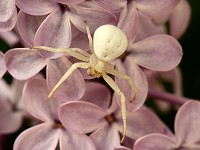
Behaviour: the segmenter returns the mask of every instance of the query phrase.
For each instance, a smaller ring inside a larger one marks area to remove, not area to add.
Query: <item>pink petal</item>
[[[67,11],[63,12],[59,11],[52,12],[52,13],[47,16],[47,17],[40,26],[37,31],[35,37],[34,42],[35,40],[34,44],[38,46],[38,45],[49,46],[55,48],[67,48],[70,46],[71,42],[71,27]],[[42,51],[42,56],[43,55],[46,56],[43,53],[48,53],[50,52]],[[54,52],[53,54],[55,54]]]
[[[7,134],[12,133],[18,130],[20,127],[22,123],[22,112],[13,111],[12,109],[12,105],[9,100],[8,102],[9,97],[6,96],[7,92],[8,91],[3,91],[6,92],[6,94],[4,92],[4,95],[1,94],[0,99],[0,119],[1,117],[0,126],[0,134]],[[4,90],[5,88],[4,86],[3,88],[1,83],[1,90]]]
[[[11,105],[10,105],[8,100],[6,99],[8,98],[3,96],[5,95],[1,95],[0,100],[0,109],[1,107],[0,111],[0,115],[3,115],[11,111],[12,109],[11,110]]]
[[[11,89],[10,89],[12,93],[11,96],[10,100],[12,104],[13,104],[20,110],[24,111],[24,105],[22,103],[22,94],[24,87],[24,86],[26,82],[27,81],[12,80]],[[38,77],[37,75],[34,77]]]
[[[112,95],[112,100],[109,108],[106,110],[108,115],[113,114],[116,118],[119,117],[118,111],[116,110],[120,109],[121,110],[118,103],[117,103],[115,94],[115,92],[113,97]],[[120,119],[121,121],[121,118]]]
[[[72,39],[70,47],[73,48],[80,48],[86,51],[89,50],[89,43],[87,34],[82,32],[76,28],[72,23],[71,25]]]
[[[120,138],[119,133],[115,125],[111,124],[113,125],[110,126],[106,124],[104,126],[94,132],[90,135],[91,138],[95,144],[97,149],[100,150],[112,150],[116,147],[120,145]]]
[[[180,68],[178,68],[178,67],[170,71],[164,72],[159,72],[159,75],[158,76],[164,80],[171,83],[172,85],[173,90],[174,94],[181,96],[183,95],[183,89],[182,80],[182,76]]]
[[[51,125],[51,124],[50,124],[45,123],[38,125],[28,129],[23,132],[19,135],[15,141],[13,150],[54,150],[56,147],[58,142],[59,136],[59,131],[61,130],[53,129]]]
[[[109,11],[114,12],[119,12],[126,6],[127,0],[114,0],[116,1],[110,0],[95,0],[95,2],[101,6]]]
[[[86,0],[57,0],[57,2],[64,4],[77,4],[82,2]]]
[[[46,15],[57,9],[59,9],[59,7],[57,3],[52,1],[46,0],[29,0],[31,1],[23,0],[16,0],[16,4],[20,9],[21,10],[26,13],[32,15]]]
[[[99,106],[104,109],[107,109],[109,106],[111,102],[111,94],[108,88],[102,84],[95,82],[90,82],[86,84],[86,90],[83,96],[80,100],[85,101],[87,101],[97,105],[98,106]]]
[[[10,19],[4,22],[0,22],[0,32],[4,32],[9,31],[13,29],[17,21],[17,10],[15,7],[14,12],[10,18],[8,18]]]
[[[0,3],[0,22],[5,22],[9,20],[13,14],[15,10],[15,4],[14,0],[1,0]]]
[[[132,43],[134,40],[139,27],[138,12],[134,6],[132,1],[131,5],[130,3],[127,7],[125,7],[121,13],[118,24],[118,28],[119,26],[125,33],[128,39],[129,43]]]
[[[156,35],[151,37],[150,37],[134,44],[132,45],[130,49],[132,53],[131,53],[130,57],[132,57],[132,61],[142,66],[151,70],[162,71],[167,71],[172,69],[176,67],[180,62],[183,54],[181,45],[180,45],[176,39],[171,36],[165,35]]]
[[[4,60],[4,55],[0,50],[0,78],[2,78],[2,77],[5,73],[6,72],[6,68]]]
[[[66,131],[62,131],[60,137],[60,149],[62,150],[66,150],[66,148],[70,150],[96,150],[96,149],[93,142],[92,141],[89,137],[83,134],[79,134],[75,132],[70,131],[70,130],[68,131],[64,130]]]
[[[70,19],[72,22],[80,31],[85,32],[86,32],[85,22],[87,22],[87,24],[89,27],[91,32],[93,33],[96,29],[98,27],[104,24],[114,24],[116,21],[116,17],[112,14],[109,12],[99,9],[87,7],[81,6],[75,5],[77,6],[71,6],[69,7],[70,11]]]
[[[66,102],[67,101],[72,101],[80,99],[83,95],[85,91],[85,83],[83,78],[78,70],[75,70],[61,85],[56,91],[53,95],[55,98]],[[47,82],[49,91],[51,91],[56,84],[57,84],[60,79],[64,74],[71,66],[72,65],[67,58],[63,56],[63,57],[58,58],[53,60],[49,60],[48,62],[47,69]]]
[[[32,115],[37,118],[43,121],[48,121],[53,122],[54,120],[58,120],[57,111],[58,108],[61,103],[60,101],[51,99],[47,99],[49,98],[47,97],[49,92],[47,88],[46,81],[43,79],[32,79],[27,82],[24,88],[23,94],[22,97],[23,103],[27,111]]]
[[[137,9],[140,9],[138,10],[151,18],[155,18],[159,17],[164,16],[171,13],[176,6],[179,2],[181,0],[136,0],[136,5]]]
[[[178,39],[179,38],[182,36],[189,24],[191,17],[191,9],[189,4],[188,1],[184,0],[181,0],[173,12],[170,16],[170,21],[169,19],[170,25],[170,32],[172,36]]]
[[[15,78],[19,80],[24,80],[28,79],[32,77],[40,71],[46,64],[46,60],[40,56],[36,50],[32,50],[27,48],[21,48],[17,49],[12,49],[5,53],[5,61],[8,72]]]
[[[147,16],[143,14],[145,16],[151,20],[156,26],[160,26],[159,25],[161,26],[166,30],[167,30],[165,22],[166,24],[169,19],[170,14],[164,15],[166,16],[161,16],[158,18],[156,18],[152,19]],[[164,31],[166,32],[168,31],[166,31]]]
[[[197,126],[198,128],[200,125],[200,115],[199,117],[200,109],[200,103],[197,101],[188,101],[190,102],[186,102],[178,111],[175,120],[175,133],[177,137],[178,141],[178,143],[183,143],[186,145],[194,145],[200,142],[200,138]]]
[[[127,127],[127,136],[132,139],[135,140],[144,136],[151,133],[161,133],[166,135],[173,136],[172,132],[171,132],[165,124],[159,119],[155,113],[146,107],[143,107],[138,110],[133,112],[127,112],[127,122],[128,120]],[[119,124],[118,122],[119,128],[122,134],[123,125],[121,121]],[[119,118],[121,118],[121,116],[120,114]],[[121,111],[120,113],[121,115]]]
[[[139,12],[138,15],[139,13],[139,18],[140,26],[138,31],[137,32],[136,40],[133,42],[137,42],[147,38],[154,35],[161,34],[163,34],[167,31],[164,30],[166,30],[164,26],[162,25],[157,25],[149,18],[143,14]]]
[[[70,46],[71,42],[71,27],[67,11],[64,13],[59,10],[50,14],[47,17],[40,26],[37,31],[35,36],[34,43],[37,47],[39,45],[52,47],[55,48],[67,48]],[[54,53],[42,50],[39,50],[40,53],[43,57],[48,58],[56,58],[63,55],[64,54],[58,53]]]
[[[131,77],[135,85],[138,92],[138,95],[134,101],[133,99],[135,95],[135,94],[132,90],[130,86],[126,80],[119,78],[116,79],[116,82],[119,87],[120,87],[121,91],[125,94],[126,98],[126,104],[127,110],[132,111],[139,109],[144,103],[146,99],[148,88],[148,86],[146,78],[140,68],[135,64],[131,61],[130,57],[127,57],[125,61],[125,66],[127,71],[125,71],[125,69],[123,65],[122,64],[118,64],[117,66],[117,70],[118,70],[125,73]],[[118,103],[120,104],[120,98],[121,97],[117,96]]]
[[[172,139],[171,139],[167,136],[160,134],[150,134],[148,135],[143,137],[137,140],[134,145],[134,150],[175,150],[177,148],[178,150],[178,148]]]
[[[22,94],[23,89],[26,81],[24,81],[14,80],[16,79],[12,80],[12,84],[10,85],[10,89],[13,95],[12,99],[15,99],[16,101],[19,100]]]
[[[4,114],[0,114],[1,121],[0,124],[0,134],[7,134],[12,133],[18,130],[22,124],[22,118],[23,120],[22,113],[20,112],[13,112],[15,111],[11,112],[11,111]]]
[[[96,105],[95,105],[91,103],[85,102],[78,101],[80,102],[69,102],[62,105],[61,106],[59,109],[59,116],[60,120],[64,126],[68,129],[71,129],[79,133],[88,133],[100,127],[106,123],[104,117],[105,115],[106,117],[106,112],[101,108]]]
[[[1,40],[2,39],[11,47],[15,46],[20,40],[19,36],[14,32],[13,31],[9,31],[7,32],[1,32],[0,35]]]
[[[7,80],[1,79],[0,82],[0,86],[1,88],[0,93],[0,97],[7,99],[11,99],[12,97],[12,92],[10,87],[6,81]]]
[[[25,42],[31,46],[35,45],[34,44],[34,40],[35,34],[37,30],[41,24],[44,20],[46,16],[32,16],[25,13],[21,11],[19,11],[18,16],[17,24],[18,30],[22,38]]]

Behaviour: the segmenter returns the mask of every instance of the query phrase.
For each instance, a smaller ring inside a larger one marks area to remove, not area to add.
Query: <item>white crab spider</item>
[[[123,127],[123,133],[122,137],[121,142],[122,143],[126,134],[126,107],[125,100],[126,100],[125,96],[111,77],[106,74],[111,74],[124,79],[128,81],[131,87],[135,94],[135,95],[134,99],[136,97],[138,93],[133,81],[129,76],[125,74],[114,69],[114,65],[110,64],[109,62],[116,59],[118,57],[124,53],[127,48],[128,44],[128,41],[126,36],[124,32],[115,26],[111,25],[103,25],[96,29],[93,39],[94,41],[93,43],[92,39],[88,25],[86,26],[89,42],[89,46],[92,53],[93,54],[88,54],[88,53],[78,48],[71,48],[67,49],[61,48],[54,48],[43,46],[37,46],[31,47],[37,49],[41,49],[53,52],[63,52],[68,54],[78,59],[84,61],[82,62],[78,62],[73,64],[63,76],[53,89],[48,96],[49,99],[52,95],[57,89],[71,74],[75,69],[80,68],[87,69],[88,76],[89,75],[98,78],[102,75],[103,78],[108,84],[121,98],[121,110],[124,129]]]

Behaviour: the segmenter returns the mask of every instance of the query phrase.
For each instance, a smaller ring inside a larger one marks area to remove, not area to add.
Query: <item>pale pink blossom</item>
[[[9,31],[13,29],[16,23],[17,19],[17,9],[15,5],[15,0],[1,0],[0,3],[0,32],[4,32]]]

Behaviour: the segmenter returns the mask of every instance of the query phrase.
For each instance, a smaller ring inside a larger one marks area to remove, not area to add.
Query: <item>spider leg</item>
[[[125,137],[126,133],[126,125],[127,127],[126,122],[126,107],[125,100],[126,100],[125,96],[121,91],[117,85],[112,78],[105,73],[102,73],[102,76],[104,79],[113,90],[119,95],[120,95],[121,99],[121,111],[123,123],[123,131],[122,138],[120,142],[121,143],[122,143]]]
[[[86,29],[88,37],[89,43],[89,47],[92,53],[94,53],[93,46],[93,42],[90,30],[88,25],[86,23]]]
[[[132,101],[131,99],[131,103],[138,95],[138,91],[133,81],[130,76],[127,75],[114,69],[110,69],[112,68],[108,69],[107,68],[106,72],[113,75],[126,80],[130,83],[129,84],[134,92],[135,94],[134,98],[133,99]]]
[[[92,55],[90,54],[89,54],[85,51],[79,48],[69,48],[69,51],[72,51],[77,52],[87,57],[90,57]]]
[[[31,48],[36,49],[40,49],[45,50],[51,52],[60,52],[69,54],[70,56],[74,56],[73,57],[83,61],[88,62],[89,60],[90,54],[89,54],[83,50],[79,48],[67,48],[69,49],[61,48],[53,48],[45,46],[34,46]]]
[[[48,96],[48,98],[51,98],[52,95],[63,82],[73,73],[73,71],[77,69],[77,68],[81,68],[86,69],[90,67],[90,64],[85,62],[81,62],[77,63],[74,63],[67,71],[61,78],[59,81],[52,90]]]

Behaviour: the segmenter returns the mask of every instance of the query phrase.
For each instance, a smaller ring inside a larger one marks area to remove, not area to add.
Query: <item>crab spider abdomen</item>
[[[93,39],[94,43],[93,44],[94,52],[98,58],[104,61],[111,61],[115,59],[124,53],[127,48],[128,44],[128,42],[127,38],[125,34],[122,30],[115,26],[111,25],[103,25],[96,29]]]

